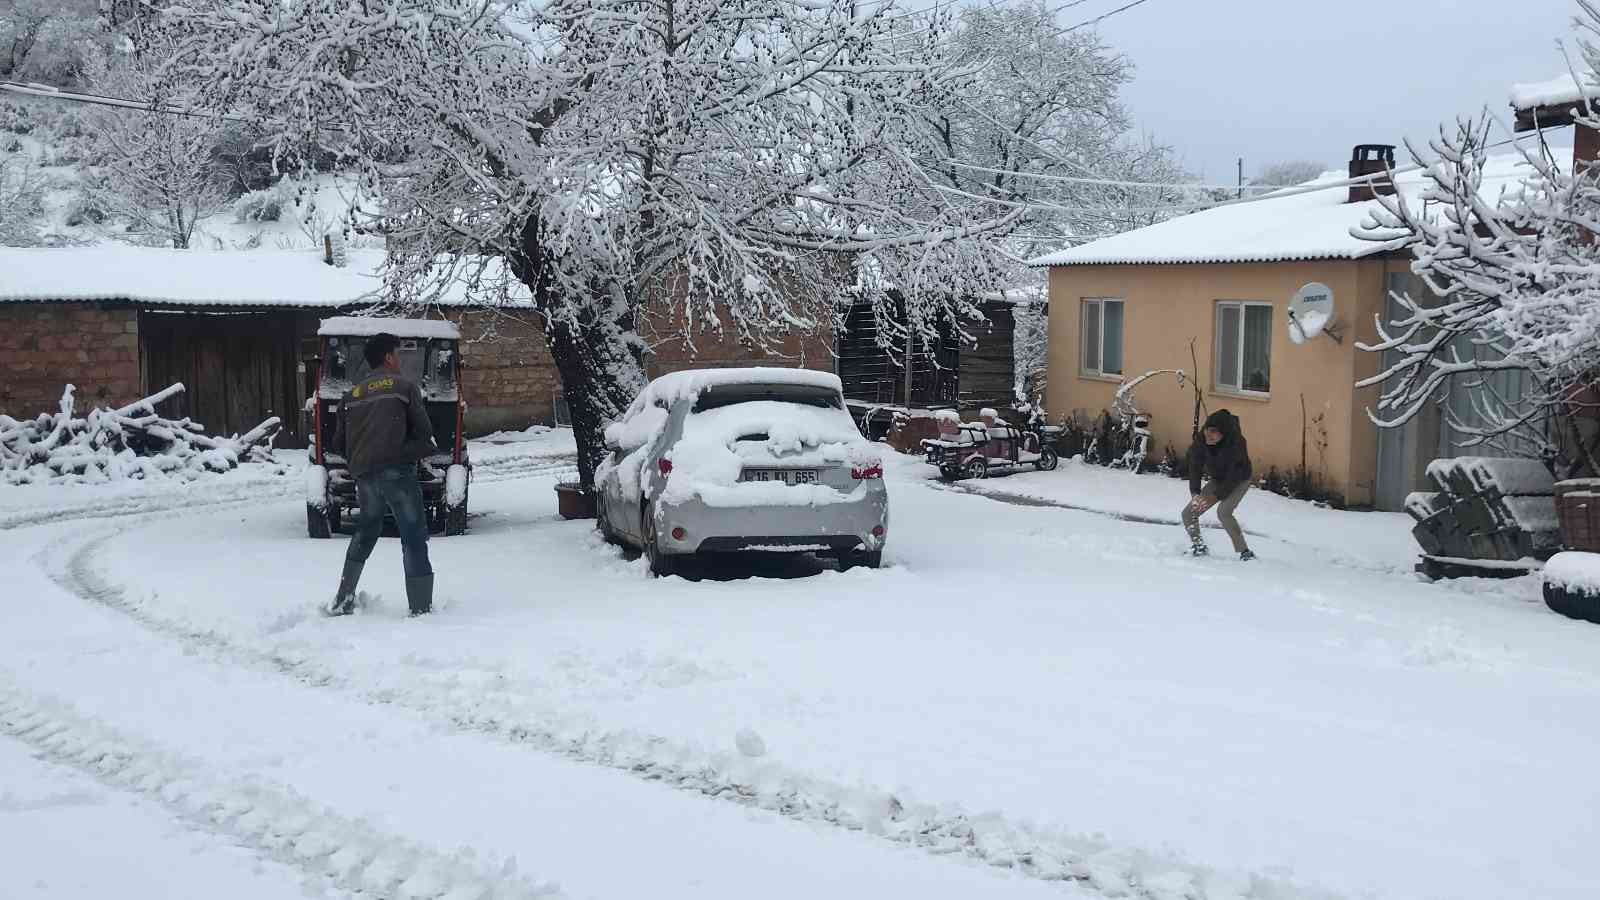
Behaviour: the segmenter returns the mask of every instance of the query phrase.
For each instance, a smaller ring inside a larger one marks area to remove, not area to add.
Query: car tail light
[[[686,531],[682,526],[677,526],[672,529],[670,533],[673,540],[678,541],[682,541],[686,536]]]
[[[670,459],[662,457],[658,461],[658,470],[663,475],[670,475],[673,469],[673,465]]]
[[[866,480],[881,479],[883,476],[883,469],[881,464],[873,464],[866,467],[858,467],[852,469],[852,477],[857,480]]]
[[[883,525],[873,527],[872,531],[873,537],[882,538],[885,533],[885,529]]]

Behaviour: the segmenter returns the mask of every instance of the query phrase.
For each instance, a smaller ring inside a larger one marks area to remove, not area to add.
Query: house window
[[[1123,374],[1123,301],[1115,299],[1084,299],[1082,306],[1082,355],[1081,373],[1094,376],[1119,376]]]
[[[1240,302],[1219,302],[1216,308],[1216,361],[1215,384],[1218,390],[1246,393],[1268,393],[1270,389],[1270,353],[1272,330],[1272,305],[1268,303]]]

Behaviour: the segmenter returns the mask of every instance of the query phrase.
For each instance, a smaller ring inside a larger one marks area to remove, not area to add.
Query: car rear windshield
[[[776,385],[726,385],[710,388],[701,393],[694,404],[692,412],[697,413],[748,402],[773,401],[823,408],[842,409],[842,402],[838,393],[832,390],[813,386],[780,384]]]

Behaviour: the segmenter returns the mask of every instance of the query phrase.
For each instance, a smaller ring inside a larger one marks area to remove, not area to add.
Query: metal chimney
[[[1393,169],[1395,165],[1394,145],[1378,144],[1361,144],[1353,148],[1348,170],[1350,178],[1384,173]],[[1396,189],[1391,179],[1386,176],[1349,185],[1348,202],[1353,203],[1371,200],[1377,195],[1395,195]]]

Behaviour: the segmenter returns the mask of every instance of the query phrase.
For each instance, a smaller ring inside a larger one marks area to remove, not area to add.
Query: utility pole
[[[1237,169],[1238,173],[1237,178],[1237,190],[1236,197],[1242,199],[1243,177],[1243,157],[1237,158]]]

